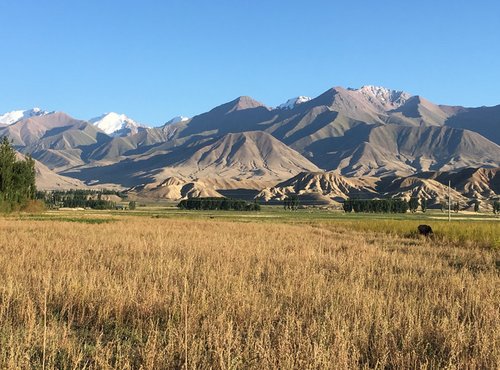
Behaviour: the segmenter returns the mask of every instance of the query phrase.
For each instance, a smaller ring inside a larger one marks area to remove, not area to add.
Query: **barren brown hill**
[[[410,198],[427,199],[429,207],[443,202],[447,202],[448,196],[448,187],[435,180],[429,179],[424,179],[416,177],[408,177],[404,178],[395,178],[385,189],[385,196],[404,199],[408,201]],[[463,206],[468,204],[469,200],[459,192],[453,189],[450,189],[450,194],[452,198],[452,202],[457,202]]]
[[[470,205],[477,199],[481,200],[484,207],[488,208],[494,198],[498,197],[500,188],[500,169],[486,169],[480,168],[446,172],[425,172],[410,176],[358,177],[347,177],[335,172],[305,172],[272,186],[265,188],[255,197],[262,201],[281,201],[291,194],[299,195],[299,199],[307,200],[303,204],[322,204],[335,201],[340,202],[348,198],[359,198],[363,199],[378,198],[401,198],[408,200],[413,197],[427,200],[430,207],[448,201],[448,179],[453,183],[450,192],[453,202],[457,202],[463,207]]]
[[[130,195],[146,198],[161,199],[166,199],[176,201],[183,199],[195,197],[222,197],[211,184],[207,184],[200,180],[194,180],[177,177],[170,177],[158,183],[143,185],[134,187],[126,192]]]
[[[311,196],[316,195],[323,199],[328,199],[339,202],[353,196],[357,196],[365,198],[371,198],[377,195],[375,189],[376,178],[347,178],[335,172],[303,172],[295,176],[272,187],[262,190],[257,196],[257,198],[265,201],[276,200],[282,200],[292,193],[303,197],[307,195]]]
[[[488,199],[500,195],[500,168],[468,168],[447,172],[430,172],[418,174],[419,177],[433,179],[445,185],[446,185],[450,182],[453,188],[458,190],[461,193],[470,198]]]

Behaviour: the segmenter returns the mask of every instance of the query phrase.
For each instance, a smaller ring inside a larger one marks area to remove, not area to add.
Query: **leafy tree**
[[[295,194],[289,194],[284,200],[284,209],[295,210],[297,210],[299,205],[299,199],[297,195]]]
[[[444,213],[447,208],[448,204],[447,205],[446,201],[442,201],[441,203],[440,201],[440,206],[441,212],[443,212]]]
[[[408,204],[411,212],[414,213],[416,212],[419,206],[419,202],[418,198],[414,197],[411,197],[409,202]]]
[[[285,210],[289,209],[290,205],[290,201],[289,197],[286,197],[283,201],[283,205]]]
[[[495,200],[493,204],[493,210],[494,214],[500,214],[500,202],[499,200]]]
[[[296,194],[292,194],[288,196],[289,204],[289,209],[293,210],[297,210],[299,205],[299,199],[297,195]]]
[[[474,210],[477,214],[480,210],[480,202],[479,200],[475,200],[474,205]]]
[[[458,202],[457,202],[453,204],[453,209],[455,213],[458,213],[459,212],[460,206]]]
[[[353,210],[352,204],[352,200],[348,199],[346,200],[345,200],[343,204],[343,208],[346,213],[351,213]]]
[[[130,201],[128,207],[129,205],[129,209],[131,210],[135,210],[136,208],[136,202],[134,201]]]
[[[0,201],[2,209],[8,211],[18,207],[23,207],[30,200],[35,199],[36,195],[35,170],[35,163],[31,156],[26,156],[25,160],[18,160],[15,151],[7,137],[3,137],[0,143]]]
[[[428,202],[426,198],[425,197],[421,199],[420,204],[422,212],[425,213],[427,210]]]

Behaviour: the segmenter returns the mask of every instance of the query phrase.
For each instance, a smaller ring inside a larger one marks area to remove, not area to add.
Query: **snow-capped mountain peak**
[[[296,106],[303,103],[310,101],[312,99],[309,97],[304,96],[300,96],[288,100],[284,103],[278,106],[277,108],[280,109],[292,109]]]
[[[174,123],[184,122],[190,119],[189,117],[181,116],[178,116],[174,117],[165,123],[165,125],[176,124]]]
[[[51,113],[37,107],[27,110],[19,110],[8,112],[0,116],[0,123],[10,125],[15,123],[23,119],[29,118],[37,116],[41,116]]]
[[[140,124],[123,114],[113,112],[109,112],[97,117],[90,119],[89,122],[93,124],[107,134],[111,136],[125,136],[137,133],[140,129],[145,127],[144,125]]]
[[[411,96],[410,94],[403,91],[395,90],[377,86],[369,85],[365,85],[358,89],[348,89],[352,91],[356,91],[360,93],[369,99],[375,99],[384,105],[399,106],[405,103]]]

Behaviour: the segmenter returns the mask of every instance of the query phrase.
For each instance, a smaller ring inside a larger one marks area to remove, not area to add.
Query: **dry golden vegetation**
[[[343,369],[352,368],[469,368],[500,369],[500,258],[498,249],[471,244],[463,246],[440,239],[430,241],[400,234],[357,229],[343,223],[291,224],[200,220],[137,218],[120,218],[112,223],[90,224],[73,222],[1,219],[0,227],[0,368],[88,368],[104,369],[221,368]]]

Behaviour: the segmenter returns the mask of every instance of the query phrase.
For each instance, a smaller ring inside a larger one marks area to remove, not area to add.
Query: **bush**
[[[42,201],[38,200],[30,200],[26,202],[26,203],[21,209],[21,211],[31,213],[38,213],[42,212],[46,210],[45,204]]]

